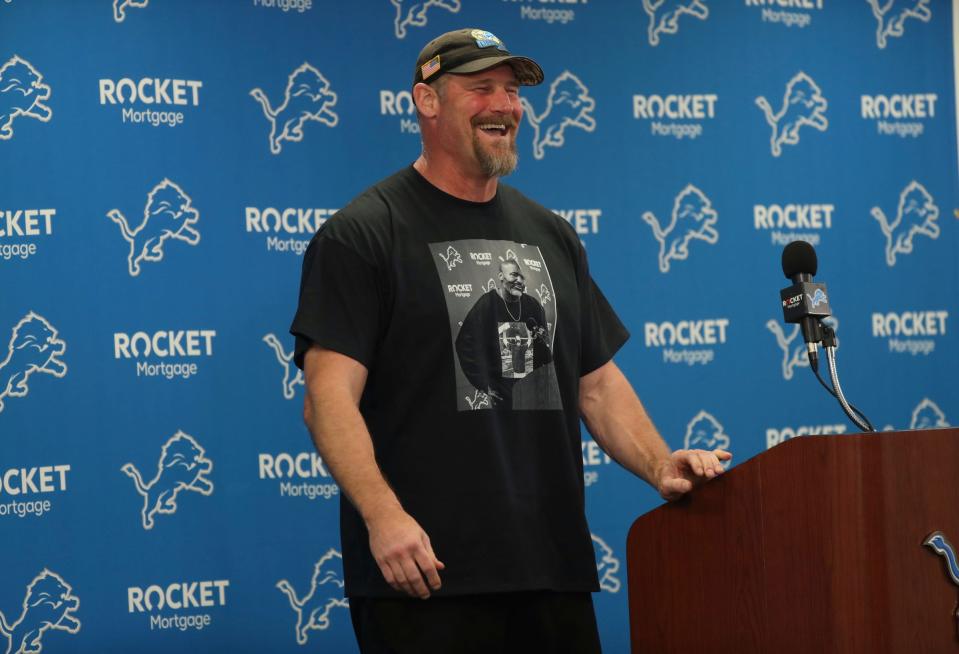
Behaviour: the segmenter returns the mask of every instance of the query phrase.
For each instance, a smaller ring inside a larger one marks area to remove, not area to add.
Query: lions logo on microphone
[[[701,240],[713,245],[718,241],[719,235],[715,225],[718,219],[718,214],[712,205],[710,200],[700,189],[689,183],[675,198],[670,221],[664,229],[655,215],[648,211],[643,213],[642,218],[652,229],[654,237],[659,242],[659,268],[664,274],[670,270],[670,260],[686,260],[689,255],[689,246],[692,240]]]
[[[873,14],[878,23],[876,34],[877,45],[881,50],[886,47],[888,37],[901,37],[904,33],[904,24],[907,19],[912,18],[928,23],[931,19],[932,15],[928,0],[866,0],[869,4]]]
[[[814,294],[811,296],[807,294],[807,297],[811,303],[812,308],[816,308],[822,304],[828,303],[828,299],[826,295],[822,289],[817,288]]]
[[[650,45],[655,46],[659,44],[660,34],[676,34],[679,29],[678,20],[684,13],[700,20],[706,20],[710,14],[704,0],[643,0],[643,7],[649,17],[648,37]]]
[[[813,79],[803,72],[799,72],[787,83],[782,108],[775,114],[766,98],[761,96],[756,98],[756,104],[763,112],[767,122],[772,130],[770,141],[772,155],[778,157],[782,154],[782,145],[795,145],[799,143],[799,129],[804,126],[809,126],[820,131],[826,131],[829,125],[825,114],[828,104],[820,89]]]
[[[896,217],[890,222],[880,207],[873,207],[871,211],[873,218],[877,220],[886,239],[885,256],[889,267],[895,266],[897,254],[910,254],[913,250],[913,239],[917,236],[925,236],[933,240],[938,238],[940,231],[938,223],[939,209],[931,195],[922,184],[913,179],[900,194]]]
[[[289,75],[283,102],[275,109],[271,108],[270,101],[261,89],[255,87],[249,94],[259,102],[266,118],[272,127],[269,136],[270,152],[275,155],[281,153],[283,141],[300,142],[304,137],[304,126],[307,121],[315,121],[334,128],[338,123],[338,115],[330,109],[337,104],[338,95],[330,89],[330,82],[314,67],[308,63],[304,63]]]

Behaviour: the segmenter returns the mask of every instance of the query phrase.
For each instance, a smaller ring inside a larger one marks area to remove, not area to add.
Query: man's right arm
[[[388,584],[395,589],[416,597],[426,598],[441,585],[438,571],[446,567],[435,556],[427,534],[405,510],[385,479],[376,462],[371,437],[359,410],[359,404],[367,377],[367,369],[357,361],[342,354],[313,345],[304,356],[304,370],[307,391],[304,408],[304,418],[320,455],[342,490],[362,516],[370,536],[370,550]]]

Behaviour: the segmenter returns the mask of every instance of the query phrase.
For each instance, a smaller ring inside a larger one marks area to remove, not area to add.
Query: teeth
[[[492,129],[499,130],[504,130],[506,129],[505,125],[501,124],[482,124],[477,126],[481,129],[488,130]]]

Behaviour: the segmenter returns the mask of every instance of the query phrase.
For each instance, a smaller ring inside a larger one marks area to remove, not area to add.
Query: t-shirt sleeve
[[[305,352],[314,344],[343,354],[370,368],[376,347],[380,317],[380,292],[375,268],[349,247],[334,238],[321,233],[311,243],[304,255],[298,306],[290,331],[296,337],[294,363],[302,369]]]
[[[584,248],[580,244],[579,251],[580,284],[581,330],[581,345],[580,376],[586,375],[608,362],[629,338],[629,333],[590,274]]]

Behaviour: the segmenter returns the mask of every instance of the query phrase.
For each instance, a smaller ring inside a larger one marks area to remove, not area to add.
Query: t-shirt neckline
[[[500,191],[500,184],[498,184],[496,192],[490,200],[486,201],[473,201],[464,199],[450,194],[444,191],[433,184],[418,171],[412,163],[407,167],[413,177],[439,197],[449,201],[461,204],[468,207],[481,208],[493,207],[499,203]]]

